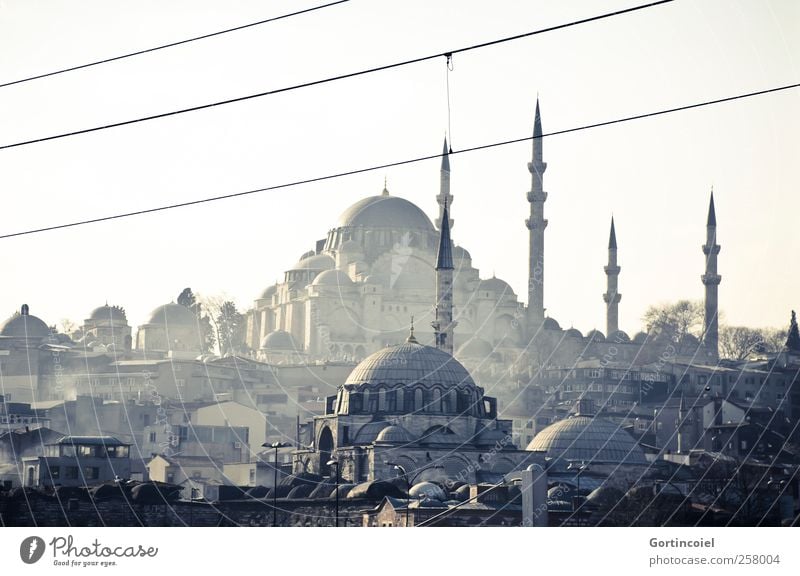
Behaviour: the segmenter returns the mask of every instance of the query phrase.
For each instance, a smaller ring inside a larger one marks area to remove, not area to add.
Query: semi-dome
[[[319,274],[312,283],[312,285],[316,286],[353,287],[353,282],[347,274],[341,270],[335,269],[327,270]]]
[[[454,263],[458,263],[464,261],[471,262],[471,254],[467,250],[460,246],[453,246],[452,251],[452,258]]]
[[[294,339],[290,333],[282,330],[276,330],[265,335],[261,342],[260,348],[264,350],[279,351],[300,351]]]
[[[355,203],[342,213],[336,227],[392,228],[397,229],[419,230],[434,232],[434,227],[427,215],[418,207],[411,202],[399,197],[387,195],[379,195],[365,198]]]
[[[148,324],[194,326],[196,323],[195,315],[186,307],[179,304],[171,303],[157,307],[151,314]]]
[[[45,322],[35,316],[29,314],[28,305],[22,305],[21,312],[16,313],[5,321],[0,328],[0,336],[22,338],[40,339],[48,336],[50,331]]]
[[[391,425],[381,430],[375,440],[376,443],[407,444],[414,442],[415,440],[414,436],[405,428],[399,425]]]
[[[370,422],[361,427],[356,434],[354,441],[355,444],[369,444],[375,441],[383,430],[391,425],[385,421],[376,421],[374,422]]]
[[[478,290],[493,291],[499,294],[503,294],[514,295],[514,292],[508,283],[501,279],[494,277],[482,280],[478,285]]]
[[[333,269],[335,266],[335,262],[333,258],[326,254],[314,254],[316,255],[306,256],[293,265],[289,270],[314,270],[316,271]]]
[[[259,299],[271,299],[273,295],[277,292],[277,285],[271,285],[264,290],[259,297]]]
[[[456,354],[458,357],[476,359],[485,359],[490,357],[494,352],[492,345],[487,341],[478,336],[474,336],[460,346]]]
[[[93,310],[90,315],[90,319],[95,320],[111,320],[127,322],[125,311],[120,306],[110,306],[106,304]]]
[[[543,323],[543,328],[547,330],[560,330],[561,328],[558,322],[554,318],[546,317]]]
[[[446,388],[467,386],[474,387],[474,381],[464,366],[449,354],[439,349],[414,342],[407,342],[397,346],[388,347],[372,354],[357,365],[347,378],[345,385],[372,384],[406,384],[421,383],[427,385],[439,384]]]
[[[565,465],[572,461],[579,461],[587,463],[603,463],[648,464],[644,453],[631,435],[616,424],[606,419],[594,416],[576,415],[550,425],[535,436],[528,446],[526,450],[546,452],[548,457],[561,464]]]

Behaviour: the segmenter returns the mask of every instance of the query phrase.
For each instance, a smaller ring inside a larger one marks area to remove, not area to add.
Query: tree
[[[177,303],[190,309],[194,314],[198,322],[198,327],[200,332],[201,348],[204,354],[212,352],[216,342],[214,331],[208,314],[204,313],[202,305],[197,299],[190,287],[186,287],[179,295],[177,299]]]
[[[720,330],[719,339],[720,353],[721,357],[739,361],[747,359],[752,353],[762,353],[766,351],[766,345],[764,337],[764,330],[750,328],[739,326],[723,326]]]
[[[246,317],[237,310],[235,305],[232,301],[226,300],[220,307],[216,320],[220,353],[222,355],[239,353],[245,350]]]
[[[775,328],[765,328],[761,330],[764,348],[763,353],[777,353],[782,351],[787,340],[787,332],[785,329]]]
[[[75,322],[67,318],[64,318],[59,321],[60,327],[60,332],[67,335],[71,335],[75,330],[77,326]]]
[[[646,310],[643,320],[647,332],[653,335],[656,339],[672,343],[681,352],[690,352],[690,350],[683,350],[688,335],[700,339],[702,335],[702,328],[704,313],[702,303],[696,301],[682,300],[677,302],[651,306]]]

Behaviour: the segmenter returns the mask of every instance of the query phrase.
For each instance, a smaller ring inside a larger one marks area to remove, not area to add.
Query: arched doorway
[[[320,462],[320,476],[330,476],[330,465],[327,464],[330,461],[334,446],[334,441],[332,433],[329,427],[325,425],[320,434],[318,444],[319,448]]]

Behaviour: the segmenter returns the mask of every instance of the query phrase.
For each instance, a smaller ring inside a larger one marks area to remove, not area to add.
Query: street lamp
[[[387,462],[387,465],[393,466],[393,469],[401,473],[405,480],[407,487],[406,519],[405,526],[409,527],[410,496],[411,482],[406,470],[403,466],[392,462]]]
[[[339,478],[339,461],[332,459],[327,462],[327,466],[336,466],[335,487],[335,527],[339,527]]]
[[[280,442],[275,442],[270,445],[266,443],[262,444],[262,447],[274,449],[274,460],[273,464],[274,470],[273,499],[273,527],[277,527],[277,505],[278,471],[278,449],[289,446],[289,444]]]

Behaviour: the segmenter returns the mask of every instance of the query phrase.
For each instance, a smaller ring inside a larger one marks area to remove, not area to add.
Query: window
[[[156,441],[156,436],[157,436],[156,432],[150,432],[149,435],[149,442],[151,443],[155,443]]]
[[[349,436],[349,426],[343,426],[342,429],[342,436],[340,444],[343,445],[349,445],[350,441]]]
[[[144,414],[140,417],[142,417],[144,426],[149,426],[150,424],[150,415],[148,414]]]
[[[93,467],[91,466],[84,469],[84,476],[86,480],[97,480],[99,477],[99,467]]]
[[[77,448],[79,457],[92,457],[96,455],[96,451],[94,446],[78,446]]]
[[[60,478],[60,471],[61,471],[59,466],[53,466],[49,468],[50,474],[52,480],[59,480]]]
[[[185,383],[186,383],[185,379],[176,379],[176,386],[179,388],[185,387]]]
[[[386,393],[386,412],[397,412],[397,390],[391,390]]]
[[[255,484],[256,478],[256,470],[254,469],[250,469],[249,472],[249,484]]]
[[[174,483],[174,472],[168,472],[166,475],[166,482],[169,483]]]

